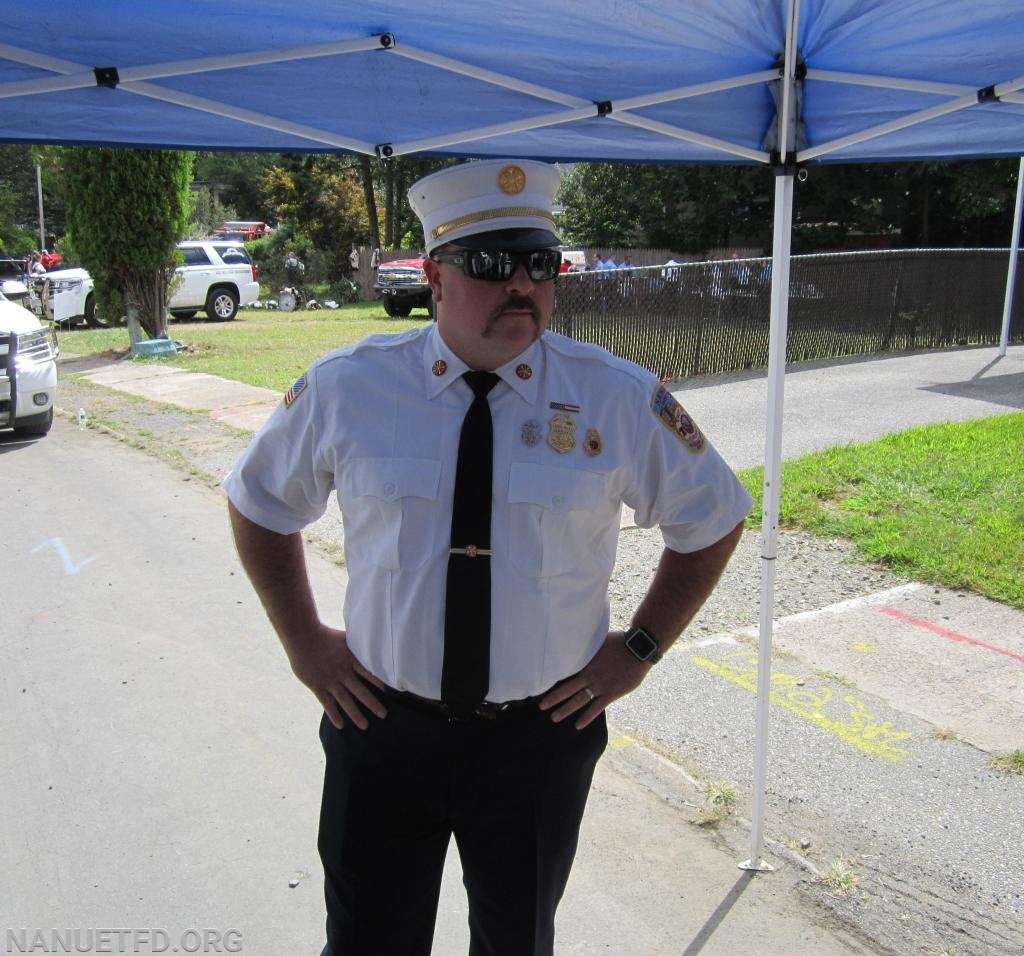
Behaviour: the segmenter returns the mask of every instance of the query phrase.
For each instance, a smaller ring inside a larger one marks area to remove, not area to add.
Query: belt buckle
[[[507,705],[490,703],[485,700],[474,705],[463,707],[454,707],[450,705],[444,705],[444,709],[449,721],[456,722],[491,721],[495,720],[500,712],[506,709]]]
[[[492,721],[496,719],[499,712],[505,708],[501,705],[494,705],[484,701],[477,705],[474,709],[474,714],[478,719],[486,721]]]

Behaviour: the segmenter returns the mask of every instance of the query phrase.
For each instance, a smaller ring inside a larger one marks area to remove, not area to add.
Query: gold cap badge
[[[501,191],[507,195],[516,195],[520,193],[525,189],[526,183],[526,175],[523,169],[517,165],[511,164],[503,167],[498,174],[498,185]]]

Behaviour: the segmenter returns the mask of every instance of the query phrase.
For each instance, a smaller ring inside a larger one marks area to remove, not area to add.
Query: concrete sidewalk
[[[101,364],[91,368],[85,367],[72,356],[62,363],[70,370],[83,369],[78,373],[90,382],[153,401],[168,403],[196,411],[207,411],[212,419],[242,430],[254,432],[260,428],[281,400],[280,394],[271,390],[202,373],[192,372],[158,361],[139,361],[125,360]]]

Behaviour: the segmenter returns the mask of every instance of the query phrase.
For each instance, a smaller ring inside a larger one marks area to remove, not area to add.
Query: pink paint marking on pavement
[[[898,609],[890,607],[880,607],[881,612],[910,624],[923,628],[950,640],[956,642],[966,643],[983,648],[1019,661],[1024,662],[1024,655],[1002,648],[914,617]]]

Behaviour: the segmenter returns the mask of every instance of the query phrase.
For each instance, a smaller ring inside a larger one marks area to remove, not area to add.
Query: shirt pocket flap
[[[533,504],[555,513],[575,511],[595,511],[599,509],[605,496],[605,478],[595,473],[559,467],[520,463],[513,463],[510,476],[509,499],[511,504]]]
[[[369,458],[352,461],[346,471],[342,486],[344,493],[352,497],[371,497],[386,501],[408,498],[437,499],[442,465],[439,461],[424,459],[397,459]]]

